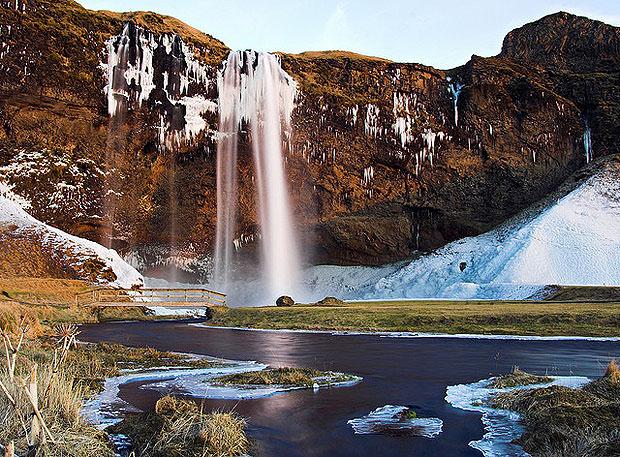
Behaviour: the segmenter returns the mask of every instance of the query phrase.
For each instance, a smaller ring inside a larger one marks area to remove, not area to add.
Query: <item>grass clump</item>
[[[260,371],[232,374],[215,378],[215,383],[226,385],[276,385],[312,387],[315,382],[315,378],[325,374],[317,370],[302,368],[294,368],[286,367],[284,368],[273,368]]]
[[[23,317],[16,329],[1,328],[0,335],[6,357],[4,369],[0,370],[0,443],[12,443],[17,455],[67,456],[84,457],[96,455],[104,457],[113,455],[105,434],[85,422],[80,412],[87,390],[77,379],[71,366],[66,363],[67,357],[78,333],[76,326],[64,324],[57,326],[54,336],[56,344],[52,351],[53,356],[42,349],[34,350],[26,348],[36,345],[28,341],[31,326]]]
[[[519,369],[516,365],[509,374],[498,377],[489,383],[489,387],[499,389],[522,386],[537,384],[542,384],[551,382],[553,378],[546,376],[533,375]]]
[[[135,455],[139,457],[232,457],[246,454],[249,449],[249,442],[245,433],[245,420],[232,413],[214,412],[206,413],[196,403],[167,396],[157,401],[154,411],[130,416],[110,429],[114,433],[121,433],[129,436],[133,444]]]
[[[522,415],[525,431],[518,441],[528,453],[535,457],[567,456],[588,456],[607,457],[618,456],[617,451],[620,447],[620,382],[618,382],[618,365],[612,360],[603,377],[587,384],[579,390],[561,386],[551,386],[528,390],[519,389],[508,392],[501,392],[490,399],[493,407],[517,411]]]
[[[417,418],[418,417],[416,411],[410,408],[408,408],[402,412],[400,418],[402,420],[412,420]]]

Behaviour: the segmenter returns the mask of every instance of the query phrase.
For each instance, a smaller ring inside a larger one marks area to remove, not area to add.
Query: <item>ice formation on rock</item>
[[[620,285],[620,258],[616,255],[620,248],[620,182],[614,169],[606,169],[586,180],[574,190],[563,197],[550,199],[546,204],[529,210],[484,234],[455,241],[431,253],[425,254],[405,265],[398,264],[372,268],[359,267],[316,266],[304,273],[308,284],[320,284],[315,297],[330,295],[351,299],[450,298],[525,299],[540,292],[546,285],[555,284],[582,285]]]
[[[585,124],[585,128],[583,136],[583,142],[585,151],[586,159],[587,164],[592,161],[593,157],[592,141],[591,130],[587,122]]]
[[[202,115],[208,112],[216,112],[217,104],[208,98],[209,89],[212,82],[208,68],[195,58],[193,49],[184,43],[180,36],[173,34],[157,35],[132,23],[126,23],[120,35],[111,38],[106,42],[107,62],[102,65],[106,73],[107,81],[106,91],[108,104],[108,113],[112,117],[121,115],[132,109],[138,109],[151,99],[157,91],[155,103],[160,114],[159,137],[161,146],[170,149],[192,140],[208,126]]]
[[[462,84],[456,81],[452,81],[454,82],[449,82],[449,90],[451,94],[453,99],[454,111],[454,116],[455,126],[458,126],[458,100],[460,95],[463,88]]]

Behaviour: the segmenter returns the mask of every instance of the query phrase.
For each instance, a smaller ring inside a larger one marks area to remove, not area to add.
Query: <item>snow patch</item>
[[[497,228],[481,235],[458,240],[402,266],[391,265],[379,268],[356,267],[318,266],[307,271],[306,277],[311,289],[323,295],[335,294],[344,299],[456,298],[465,299],[526,299],[538,293],[548,284],[576,285],[620,285],[620,229],[620,180],[614,170],[604,170],[588,179],[567,195],[541,208],[525,212]],[[358,278],[362,283],[356,287]]]
[[[30,234],[35,233],[41,237],[45,246],[61,251],[69,250],[83,262],[93,258],[100,260],[113,271],[117,278],[111,285],[124,288],[130,288],[134,286],[142,286],[144,281],[141,275],[133,268],[121,259],[116,251],[102,246],[97,243],[69,234],[39,221],[30,215],[16,202],[0,195],[0,225],[10,226],[15,224],[17,233],[24,232]]]

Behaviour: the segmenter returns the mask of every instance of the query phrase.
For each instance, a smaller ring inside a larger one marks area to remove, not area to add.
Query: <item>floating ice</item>
[[[403,415],[410,409],[404,406],[387,405],[378,408],[367,415],[360,418],[352,419],[348,421],[356,434],[380,434],[404,436],[419,436],[429,438],[433,438],[441,433],[443,424],[442,420],[435,418],[416,418],[408,419]]]

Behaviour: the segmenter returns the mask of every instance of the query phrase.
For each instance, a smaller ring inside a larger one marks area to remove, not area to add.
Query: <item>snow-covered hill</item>
[[[3,256],[7,257],[11,255],[7,248],[15,240],[24,240],[29,243],[35,243],[43,253],[42,257],[46,256],[50,257],[66,271],[70,271],[79,279],[94,279],[99,282],[121,287],[129,288],[135,285],[143,285],[143,279],[140,273],[124,261],[114,250],[106,248],[96,243],[67,233],[43,223],[29,215],[20,205],[19,200],[15,195],[10,196],[10,189],[0,192],[0,238]],[[32,252],[32,257],[37,254]]]
[[[603,164],[601,170],[583,182],[567,194],[525,212],[490,232],[451,243],[432,253],[424,255],[406,265],[377,268],[360,268],[319,266],[308,270],[307,281],[308,287],[317,296],[331,294],[353,299],[410,298],[528,298],[549,284],[580,285],[620,285],[620,168],[616,160]]]

